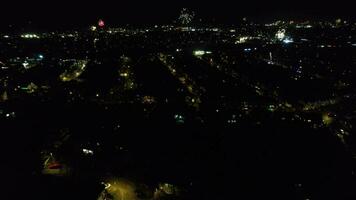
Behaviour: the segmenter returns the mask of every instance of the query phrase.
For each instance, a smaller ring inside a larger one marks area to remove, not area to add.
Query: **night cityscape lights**
[[[2,159],[5,188],[13,196],[5,199],[41,199],[154,200],[175,200],[274,199],[297,200],[332,199],[337,200],[356,199],[356,133],[356,23],[350,19],[341,17],[326,19],[288,18],[256,20],[251,17],[231,17],[231,23],[221,23],[224,17],[219,17],[218,7],[207,11],[212,19],[200,15],[202,11],[198,9],[178,8],[169,23],[117,23],[113,22],[127,8],[122,6],[110,14],[96,8],[87,20],[74,28],[61,27],[44,29],[34,20],[14,30],[0,32],[0,127],[5,155]],[[164,18],[147,11],[150,15],[136,11],[130,15]],[[95,16],[101,14],[103,20]],[[82,10],[75,11],[79,16]]]

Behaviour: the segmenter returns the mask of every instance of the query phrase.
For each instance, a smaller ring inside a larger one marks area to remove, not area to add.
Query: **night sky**
[[[309,18],[330,18],[338,16],[350,18],[355,18],[351,1],[341,0],[334,2],[309,1],[305,0],[277,1],[260,1],[256,0],[234,1],[221,0],[217,1],[207,1],[200,0],[190,1],[186,0],[173,2],[169,1],[97,1],[89,2],[82,0],[61,0],[63,1],[55,0],[51,1],[12,1],[9,3],[2,3],[0,15],[1,24],[6,25],[1,27],[1,30],[6,29],[9,24],[19,27],[26,28],[61,28],[84,27],[96,22],[98,18],[102,18],[106,20],[107,24],[116,25],[131,24],[156,24],[169,23],[176,19],[182,7],[190,8],[196,12],[198,18],[201,18],[206,21],[214,21],[220,23],[235,23],[240,19],[245,16],[255,20],[265,21],[286,18],[304,19]]]

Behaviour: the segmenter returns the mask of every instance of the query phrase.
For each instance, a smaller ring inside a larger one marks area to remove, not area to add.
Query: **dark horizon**
[[[340,17],[346,19],[355,19],[354,13],[349,5],[341,1],[336,6],[329,3],[307,2],[306,0],[293,2],[272,1],[263,3],[253,0],[246,2],[236,2],[236,4],[220,2],[218,6],[201,1],[197,1],[187,4],[174,2],[172,3],[166,3],[152,2],[148,3],[138,2],[125,3],[121,5],[118,1],[116,4],[102,1],[93,3],[73,2],[64,1],[51,3],[38,1],[27,3],[19,3],[17,6],[15,2],[6,5],[0,15],[3,25],[0,31],[9,30],[8,26],[26,29],[64,29],[83,28],[96,23],[98,19],[102,18],[106,21],[108,26],[117,26],[129,24],[136,25],[159,24],[170,24],[177,18],[181,9],[185,7],[196,12],[196,17],[206,23],[229,24],[238,24],[243,17],[259,22],[268,22],[279,19],[304,20],[312,19],[313,20],[334,19]]]

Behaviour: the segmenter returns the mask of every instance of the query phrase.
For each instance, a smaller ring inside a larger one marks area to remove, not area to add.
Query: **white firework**
[[[192,21],[195,15],[196,14],[192,11],[190,11],[186,8],[183,8],[181,11],[179,18],[179,21],[184,25],[190,24]]]

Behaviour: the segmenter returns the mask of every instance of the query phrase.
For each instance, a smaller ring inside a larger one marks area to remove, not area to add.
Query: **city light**
[[[286,44],[292,43],[295,41],[291,38],[284,38],[282,42]]]
[[[23,34],[22,33],[21,38],[30,39],[39,39],[40,37],[36,34]]]
[[[93,155],[94,153],[92,150],[88,149],[82,149],[83,153],[87,155]]]
[[[92,31],[96,31],[97,29],[97,27],[95,26],[91,26],[90,29]]]
[[[244,50],[245,52],[249,52],[253,49],[249,48],[245,48]]]
[[[211,51],[197,50],[193,52],[193,55],[197,56],[201,56],[207,54],[211,54],[212,52]]]
[[[38,55],[38,60],[43,60],[44,58],[45,57],[41,54]]]
[[[205,51],[197,50],[198,51],[194,51],[193,54],[196,56],[201,56],[205,54]]]
[[[29,67],[29,63],[26,61],[22,63],[23,67],[26,69],[30,68]]]
[[[285,31],[286,33],[285,29],[283,29],[279,30],[276,34],[277,35],[275,35],[277,40],[282,41],[285,37]]]
[[[241,44],[242,43],[246,43],[249,38],[250,37],[247,37],[243,36],[245,37],[240,37],[236,42],[236,43]]]

